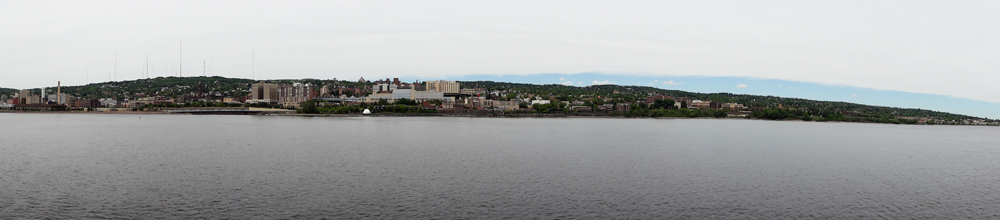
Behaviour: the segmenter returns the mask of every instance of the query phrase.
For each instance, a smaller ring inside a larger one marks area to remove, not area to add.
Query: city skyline
[[[559,2],[395,3],[369,2],[357,3],[252,2],[237,5],[224,2],[117,3],[113,2],[0,2],[0,23],[8,30],[0,34],[4,42],[0,76],[5,79],[2,87],[21,88],[49,87],[55,78],[70,86],[103,81],[103,73],[118,81],[185,73],[260,79],[333,78],[404,76],[420,79],[467,79],[471,76],[534,76],[596,73],[614,76],[664,79],[684,77],[740,77],[951,97],[995,104],[1000,102],[994,83],[1000,80],[997,63],[992,62],[1000,45],[992,41],[998,34],[995,27],[977,25],[999,20],[992,12],[999,5],[991,2],[919,2],[905,5],[883,2],[798,3],[794,4],[721,2],[675,3],[651,2],[614,3],[610,2]],[[574,85],[602,83],[606,80],[589,80]],[[178,43],[184,41],[183,54]]]

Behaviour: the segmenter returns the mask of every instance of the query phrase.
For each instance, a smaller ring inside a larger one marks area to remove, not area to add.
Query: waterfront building
[[[110,98],[101,98],[103,99],[99,99],[99,101],[102,107],[112,108],[116,106],[117,106],[118,102],[116,99]]]
[[[443,92],[427,91],[413,91],[411,97],[411,99],[418,101],[443,100],[441,101],[450,102],[454,102],[454,97],[445,97]]]
[[[722,103],[722,108],[723,108],[731,110],[738,110],[746,108],[744,105],[736,103],[724,103],[723,105]]]
[[[27,97],[26,98],[26,104],[42,104],[42,100],[40,95],[31,95]]]
[[[133,108],[137,108],[142,107],[146,105],[165,104],[174,103],[174,99],[167,97],[144,97],[133,100],[126,101],[125,107]]]
[[[446,102],[454,102],[454,97],[445,97],[444,93],[440,92],[430,91],[416,91],[412,89],[397,89],[390,92],[389,91],[377,92],[368,96],[365,102],[376,102],[381,99],[383,99],[392,102],[396,100],[403,99],[408,99],[420,102],[434,100],[440,100]]]
[[[392,91],[392,99],[394,100],[406,98],[404,99],[410,99],[412,98],[413,90],[411,89],[397,89]]]
[[[299,103],[304,102],[310,100],[319,96],[318,92],[314,90],[314,88],[312,84],[293,83],[292,85],[283,85],[279,86],[278,91],[278,103],[283,106],[288,107],[299,107]]]
[[[271,104],[278,103],[279,99],[278,86],[274,84],[266,83],[262,81],[258,83],[251,85],[251,96],[247,103],[267,103]]]
[[[75,98],[67,94],[61,93],[57,93],[59,94],[48,94],[46,98],[48,99],[46,100],[50,102],[54,102],[57,104],[67,104],[72,102],[71,100]]]
[[[73,106],[77,108],[85,108],[89,109],[101,107],[101,102],[97,99],[82,99],[75,101],[75,102]]]
[[[453,81],[435,80],[437,81],[426,81],[426,91],[433,91],[442,92],[448,95],[457,95],[462,93],[460,87],[460,83]],[[466,92],[471,92],[470,90]]]

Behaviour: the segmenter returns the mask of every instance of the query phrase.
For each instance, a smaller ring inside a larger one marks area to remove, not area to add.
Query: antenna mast
[[[182,70],[182,40],[180,41],[179,58],[179,77],[183,77]]]
[[[255,49],[252,49],[252,80],[255,79]]]

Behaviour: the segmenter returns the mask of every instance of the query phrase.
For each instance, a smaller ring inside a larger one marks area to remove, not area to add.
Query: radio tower
[[[180,41],[179,58],[179,77],[183,77],[182,70],[182,40]]]

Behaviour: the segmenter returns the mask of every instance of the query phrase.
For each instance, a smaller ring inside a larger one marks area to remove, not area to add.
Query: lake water
[[[1000,127],[932,126],[696,119],[538,119],[418,117],[350,118],[247,116],[50,114],[0,114],[0,219],[432,219],[934,219],[1000,219]]]

